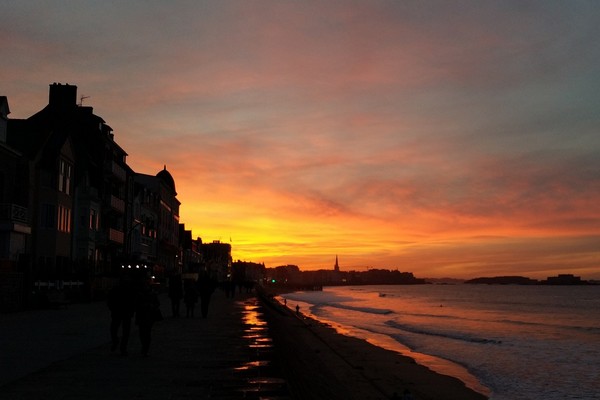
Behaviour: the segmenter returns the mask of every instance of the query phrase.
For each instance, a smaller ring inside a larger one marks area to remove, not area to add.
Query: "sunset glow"
[[[234,260],[263,262],[269,267],[294,263],[304,270],[332,267],[338,254],[341,269],[388,268],[414,272],[418,277],[457,277],[521,275],[539,278],[569,272],[587,279],[600,279],[600,45],[600,2],[533,2],[275,1],[76,2],[61,8],[37,1],[11,2],[0,15],[1,79],[0,94],[8,97],[12,118],[27,118],[47,105],[48,84],[56,82],[78,85],[78,96],[114,129],[115,139],[129,154],[127,162],[136,172],[156,174],[165,164],[174,178],[181,206],[180,221],[198,238],[231,242]]]

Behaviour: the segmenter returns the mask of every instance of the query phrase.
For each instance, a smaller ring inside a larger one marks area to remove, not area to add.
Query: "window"
[[[64,160],[61,159],[59,163],[58,189],[59,191],[64,193],[70,196],[71,189],[72,166]]]
[[[89,222],[89,229],[95,231],[98,229],[98,218],[97,211],[94,209],[90,209]]]
[[[56,226],[56,209],[54,205],[50,204],[42,204],[41,209],[40,223],[40,227],[54,229]]]
[[[58,210],[58,230],[64,232],[69,233],[71,230],[71,210],[65,207],[59,205]]]

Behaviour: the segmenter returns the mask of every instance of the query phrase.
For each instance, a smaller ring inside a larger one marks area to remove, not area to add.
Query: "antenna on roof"
[[[83,95],[80,97],[80,101],[79,105],[80,107],[83,106],[83,101],[88,98],[90,98],[90,96],[87,96]]]

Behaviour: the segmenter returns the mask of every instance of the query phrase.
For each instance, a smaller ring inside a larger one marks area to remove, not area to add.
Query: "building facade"
[[[77,104],[77,86],[54,83],[50,85],[48,105],[27,119],[10,119],[7,97],[0,97],[0,275],[0,283],[14,275],[20,280],[20,307],[35,306],[40,294],[59,291],[82,297],[95,298],[103,296],[114,283],[123,264],[134,260],[146,263],[159,272],[181,272],[179,265],[179,206],[174,179],[165,168],[154,175],[136,174],[127,164],[127,153],[115,140],[112,128],[90,108]],[[2,298],[2,305],[10,301]]]

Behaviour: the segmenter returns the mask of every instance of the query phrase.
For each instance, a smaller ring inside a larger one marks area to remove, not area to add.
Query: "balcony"
[[[111,228],[109,230],[109,240],[116,243],[120,244],[124,244],[124,233],[121,231]]]
[[[0,204],[0,222],[15,222],[25,224],[29,224],[28,217],[28,212],[27,208],[14,204]]]
[[[113,161],[107,161],[105,165],[106,165],[106,169],[112,173],[112,175],[121,181],[124,182],[126,181],[126,173],[125,169]]]
[[[0,231],[5,232],[14,232],[18,233],[31,234],[31,228],[29,224],[28,212],[27,208],[17,205],[16,204],[4,204],[0,204]]]
[[[125,213],[125,203],[123,200],[111,195],[110,198],[110,204],[113,209],[121,213]]]

